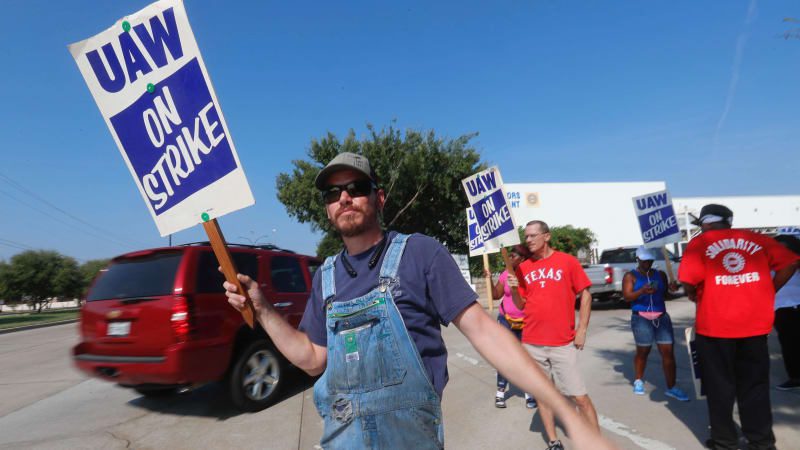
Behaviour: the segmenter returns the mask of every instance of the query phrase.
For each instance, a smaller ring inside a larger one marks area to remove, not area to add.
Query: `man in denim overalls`
[[[453,259],[442,245],[430,237],[418,234],[408,235],[383,231],[378,218],[386,197],[367,158],[351,153],[340,153],[320,172],[315,181],[325,203],[327,216],[342,237],[345,249],[339,254],[328,258],[314,276],[311,295],[299,328],[295,330],[265,299],[256,282],[241,273],[239,278],[253,302],[257,319],[282,354],[295,365],[312,375],[322,374],[314,388],[314,402],[325,423],[321,444],[325,449],[440,449],[445,446],[440,400],[448,378],[446,362],[447,354],[439,326],[453,322],[488,361],[514,384],[552,406],[579,447],[603,448],[605,441],[576,414],[510,333],[490,318],[476,301],[478,295],[467,285]],[[225,282],[229,303],[239,310],[244,307],[245,297],[237,294],[235,285]]]

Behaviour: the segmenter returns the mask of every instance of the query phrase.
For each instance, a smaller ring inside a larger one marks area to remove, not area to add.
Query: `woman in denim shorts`
[[[498,309],[499,313],[497,319],[498,323],[513,333],[517,339],[521,341],[523,312],[518,309],[514,304],[511,293],[511,288],[508,284],[507,280],[508,272],[503,270],[496,283],[492,287],[493,300],[503,299]],[[495,399],[495,407],[500,408],[506,408],[506,399],[505,394],[508,390],[508,380],[499,372],[497,372],[497,391]],[[516,269],[521,262],[530,257],[530,252],[524,245],[518,244],[511,248],[509,255],[512,264],[512,268]],[[537,403],[534,397],[525,392],[526,408],[532,409],[537,407]],[[485,270],[485,275],[490,276],[489,272]]]
[[[666,395],[684,402],[689,400],[686,394],[676,386],[676,369],[673,346],[674,340],[671,320],[666,311],[664,297],[668,288],[672,291],[677,290],[677,284],[668,285],[667,278],[664,272],[652,268],[655,255],[653,251],[642,246],[636,250],[637,268],[627,273],[623,279],[623,298],[632,304],[631,326],[636,344],[636,353],[634,359],[635,380],[633,387],[634,394],[645,395],[643,378],[647,360],[653,343],[656,343],[662,358],[662,365],[667,387]]]

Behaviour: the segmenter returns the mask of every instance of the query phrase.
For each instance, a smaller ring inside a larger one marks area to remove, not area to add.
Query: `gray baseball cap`
[[[322,190],[326,187],[327,181],[332,174],[341,170],[353,170],[363,174],[376,184],[378,184],[378,178],[371,166],[369,160],[364,156],[348,152],[344,152],[339,154],[335,157],[320,171],[315,180],[315,185],[317,189]]]

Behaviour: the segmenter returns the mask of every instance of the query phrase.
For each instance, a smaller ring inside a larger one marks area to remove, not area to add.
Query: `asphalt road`
[[[315,449],[323,427],[312,403],[311,379],[296,372],[283,400],[263,412],[241,415],[226,400],[222,387],[213,383],[192,392],[161,400],[150,400],[106,382],[86,378],[71,366],[69,350],[77,340],[77,325],[73,324],[0,335],[0,449],[13,448],[53,449],[171,449],[222,448]],[[625,449],[701,449],[708,432],[705,401],[682,403],[665,397],[659,358],[653,352],[646,372],[647,396],[634,396],[631,391],[633,345],[628,323],[630,311],[622,309],[597,309],[593,312],[587,347],[582,354],[581,365],[605,435]],[[539,415],[526,409],[520,392],[509,399],[507,410],[494,409],[494,372],[453,326],[444,331],[449,350],[450,381],[443,399],[447,448],[480,450],[485,448],[536,449],[545,447]],[[775,428],[779,449],[799,448],[800,434],[800,394],[772,391]],[[684,299],[668,303],[676,328],[679,385],[691,393],[682,329],[690,324],[694,306]],[[783,381],[784,373],[774,337],[771,337],[773,384]]]

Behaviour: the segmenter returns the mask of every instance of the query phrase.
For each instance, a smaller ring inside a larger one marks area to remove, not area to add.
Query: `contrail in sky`
[[[750,26],[757,16],[757,0],[751,0],[748,9],[743,31],[739,35],[737,39],[736,48],[732,70],[732,73],[724,108],[716,128],[714,138],[714,150],[717,146],[720,132],[724,125],[733,103],[739,78],[739,73],[745,46],[749,36],[749,30]]]

